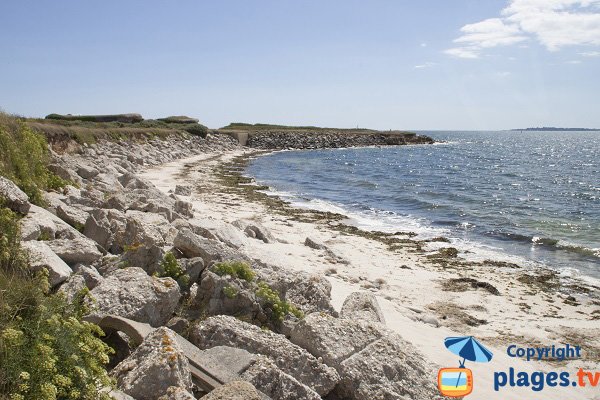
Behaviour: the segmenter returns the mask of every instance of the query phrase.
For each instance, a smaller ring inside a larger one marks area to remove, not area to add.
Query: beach
[[[492,350],[494,357],[490,364],[466,363],[474,371],[475,383],[472,398],[533,399],[559,398],[588,399],[598,398],[596,387],[547,387],[542,391],[534,391],[529,387],[506,387],[494,390],[494,372],[508,372],[510,367],[520,371],[570,371],[573,377],[579,368],[597,371],[600,340],[598,336],[597,299],[577,293],[576,298],[557,289],[557,278],[547,275],[547,271],[522,271],[518,266],[499,262],[470,263],[469,268],[453,266],[453,256],[442,251],[422,251],[405,235],[383,237],[348,228],[341,217],[307,210],[294,209],[266,195],[248,179],[240,179],[247,158],[261,155],[255,150],[240,148],[232,151],[207,153],[146,169],[142,175],[165,193],[174,192],[176,185],[189,185],[194,189],[188,200],[193,204],[194,219],[209,224],[229,223],[241,219],[257,221],[270,231],[276,241],[268,244],[258,240],[246,240],[239,250],[252,259],[283,268],[326,277],[332,286],[332,304],[338,311],[347,296],[354,291],[367,291],[375,294],[385,316],[387,326],[415,346],[432,362],[441,367],[458,367],[459,359],[443,347],[444,338],[452,336],[474,336]],[[520,347],[542,347],[569,343],[582,346],[582,358],[569,361],[527,361],[509,356],[506,349],[513,344]],[[439,242],[438,248],[443,249],[444,242]]]

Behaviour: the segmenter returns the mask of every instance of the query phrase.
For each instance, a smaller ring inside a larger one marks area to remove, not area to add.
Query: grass
[[[226,261],[219,263],[215,264],[212,268],[213,272],[220,276],[228,275],[234,278],[238,278],[246,281],[251,282],[255,280],[256,274],[252,269],[249,264],[241,261]]]
[[[200,124],[177,124],[156,120],[146,120],[134,123],[78,121],[45,119],[29,119],[25,122],[30,128],[45,135],[51,143],[59,142],[70,139],[80,144],[93,144],[100,140],[118,141],[122,140],[135,141],[143,141],[151,139],[167,140],[171,135],[197,135],[205,138],[210,129]]]

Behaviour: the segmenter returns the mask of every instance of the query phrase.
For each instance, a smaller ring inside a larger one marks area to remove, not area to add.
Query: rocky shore
[[[30,205],[26,195],[7,179],[0,180],[0,192],[11,208],[25,215],[21,222],[23,246],[32,254],[35,268],[47,269],[53,289],[73,298],[86,287],[92,296],[90,320],[100,321],[110,315],[143,324],[141,344],[119,329],[107,329],[106,341],[117,351],[108,365],[118,387],[110,392],[115,399],[398,399],[441,399],[434,382],[438,367],[455,365],[454,356],[442,354],[443,337],[475,333],[493,344],[511,335],[528,335],[524,340],[562,339],[576,333],[562,330],[551,317],[540,320],[557,302],[569,316],[568,327],[576,327],[578,338],[592,347],[599,344],[593,333],[593,305],[577,298],[576,305],[567,303],[561,292],[543,289],[533,292],[534,285],[514,280],[514,266],[496,264],[492,275],[489,265],[469,265],[474,276],[485,276],[487,286],[465,281],[447,282],[458,274],[455,254],[441,246],[431,251],[426,244],[411,240],[409,233],[387,236],[361,232],[343,224],[343,216],[290,211],[290,207],[268,196],[241,175],[236,160],[250,158],[257,149],[302,148],[429,143],[430,139],[410,134],[356,133],[345,136],[336,131],[324,134],[261,131],[248,133],[246,147],[240,147],[240,136],[222,132],[201,136],[180,135],[134,142],[101,140],[94,144],[57,144],[50,169],[73,184],[61,192],[45,192],[47,208]],[[511,361],[500,356],[496,368],[509,367]],[[492,387],[488,379],[481,369],[480,385]],[[515,391],[503,398],[521,398],[524,392]],[[522,327],[537,318],[537,326]],[[213,391],[209,379],[219,383]],[[211,378],[201,378],[207,370]]]

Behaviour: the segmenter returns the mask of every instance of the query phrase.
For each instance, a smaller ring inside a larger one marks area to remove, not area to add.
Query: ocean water
[[[276,152],[256,159],[248,166],[247,174],[271,188],[271,193],[283,197],[297,206],[340,212],[349,216],[355,224],[365,229],[389,231],[413,231],[423,238],[443,235],[451,239],[454,246],[468,251],[467,256],[474,259],[498,258],[523,264],[540,265],[555,268],[567,275],[581,275],[600,278],[600,132],[446,132],[422,132],[442,142],[434,145]]]

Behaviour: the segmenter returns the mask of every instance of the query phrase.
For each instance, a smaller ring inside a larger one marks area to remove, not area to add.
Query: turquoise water
[[[586,275],[600,277],[600,132],[438,132],[424,132],[443,143],[432,145],[277,152],[254,160],[248,168],[247,173],[297,205],[343,212],[352,217],[356,224],[364,228],[393,231],[413,231],[424,237],[443,235],[451,238],[454,245],[482,258],[501,255],[522,263],[542,264],[571,274],[580,272]]]

